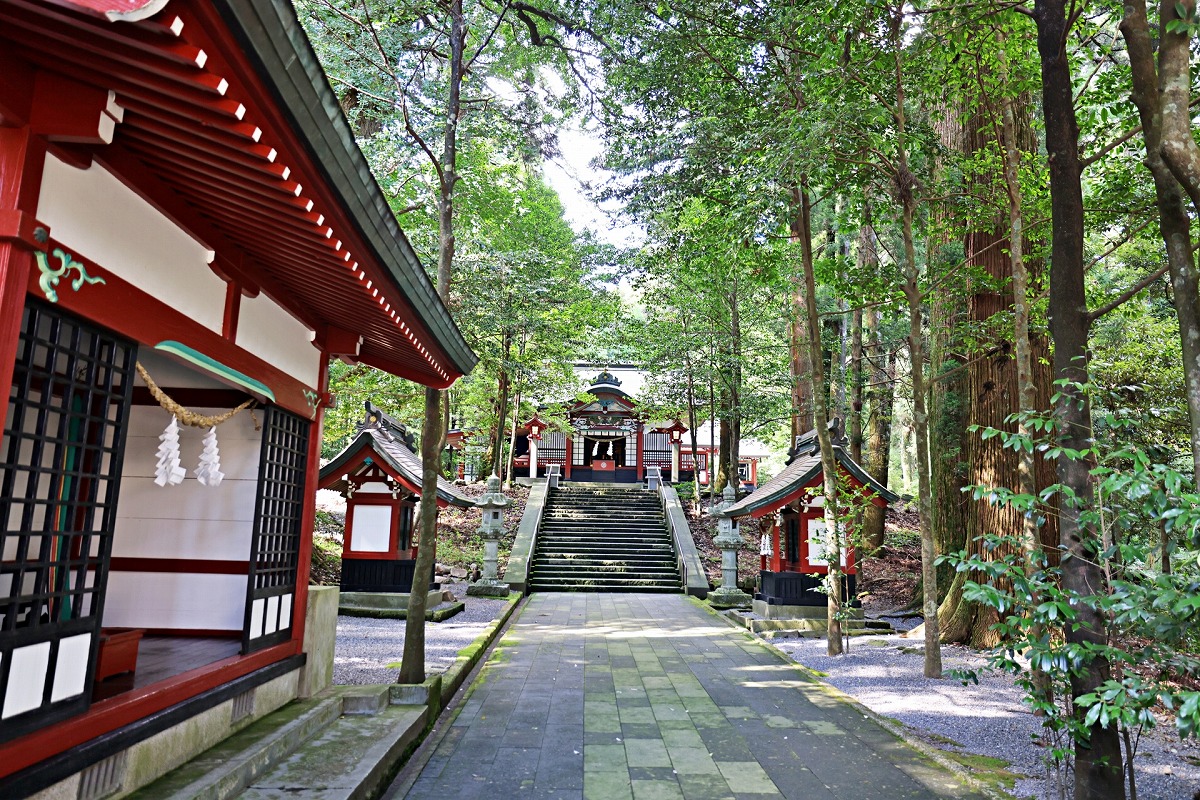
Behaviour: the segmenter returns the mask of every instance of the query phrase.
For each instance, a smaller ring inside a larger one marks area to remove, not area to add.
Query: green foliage
[[[1079,452],[1061,450],[1053,444],[1058,422],[1053,415],[1032,415],[1026,422],[1035,435],[1029,438],[993,429],[982,430],[983,437],[1000,437],[1005,448],[1037,452],[1050,459],[1062,455],[1091,465],[1096,501],[1085,508],[1059,486],[1051,486],[1039,496],[1020,494],[1004,487],[972,486],[973,495],[1041,517],[1058,507],[1079,515],[1082,524],[1102,534],[1086,558],[1094,558],[1109,576],[1107,586],[1080,591],[1063,585],[1061,571],[1042,551],[1023,555],[1020,541],[1006,532],[990,532],[984,537],[985,551],[1007,555],[986,557],[961,552],[945,558],[959,571],[969,572],[966,597],[996,610],[1002,619],[995,627],[1003,642],[991,657],[992,665],[1016,675],[1031,708],[1043,715],[1047,729],[1062,736],[1051,754],[1057,761],[1068,758],[1067,741],[1086,741],[1090,725],[1135,730],[1155,726],[1154,710],[1159,707],[1173,712],[1180,737],[1200,734],[1200,693],[1184,688],[1178,679],[1200,676],[1200,659],[1196,659],[1200,613],[1200,568],[1196,549],[1200,544],[1200,498],[1191,482],[1189,458],[1160,445],[1142,445],[1138,440],[1146,415],[1121,405],[1119,397],[1086,385],[1072,388],[1098,398],[1098,405],[1113,408],[1100,416],[1095,445]],[[1098,610],[1108,627],[1096,641],[1065,642],[1057,632],[1076,623],[1082,607]],[[1109,664],[1110,675],[1072,701],[1086,713],[1073,713],[1070,683],[1100,663]],[[1186,546],[1184,552],[1173,552],[1173,540]]]

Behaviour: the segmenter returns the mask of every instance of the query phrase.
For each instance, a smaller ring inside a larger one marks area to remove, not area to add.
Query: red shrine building
[[[333,633],[305,624],[313,601],[308,575],[329,358],[359,361],[425,385],[448,387],[476,361],[440,302],[369,170],[288,0],[0,0],[0,383],[10,386],[0,449],[0,797],[77,797],[81,784],[108,794],[130,792],[298,696],[321,689],[310,642]]]
[[[405,426],[367,401],[366,416],[359,426],[359,433],[343,450],[321,469],[318,488],[336,491],[346,499],[346,525],[343,540],[341,587],[342,592],[411,592],[418,541],[416,521],[422,481],[422,461],[414,450],[416,442]],[[475,502],[461,492],[450,482],[439,476],[436,495],[439,509],[451,505],[463,508],[475,508]]]
[[[815,430],[798,437],[786,467],[754,492],[720,512],[720,516],[737,520],[741,518],[766,518],[769,522],[760,545],[761,583],[754,600],[767,606],[826,606],[826,596],[818,590],[830,566],[828,555],[832,545],[824,516],[823,469]],[[872,504],[882,507],[902,499],[866,472],[837,441],[841,434],[835,430],[830,432],[835,440],[834,451],[841,478],[852,492],[859,492]],[[844,584],[842,597],[855,598],[858,567],[852,531],[843,531],[840,553]]]
[[[569,431],[549,430],[546,422],[536,416],[519,428],[514,463],[517,472],[534,478],[544,476],[551,465],[559,465],[560,473],[566,481],[633,483],[643,481],[648,467],[659,467],[664,478],[674,482],[691,481],[697,471],[701,484],[708,484],[710,467],[717,455],[717,448],[709,443],[708,422],[703,426],[694,451],[687,427],[677,420],[659,423],[649,421],[635,398],[622,389],[622,381],[606,368],[592,379],[586,391],[588,398],[569,404],[566,410],[570,427]],[[738,461],[742,485],[752,488],[756,484],[758,462],[768,454],[755,442],[749,449],[744,439]]]

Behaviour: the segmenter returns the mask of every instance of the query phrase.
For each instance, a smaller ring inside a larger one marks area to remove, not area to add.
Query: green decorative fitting
[[[155,345],[155,349],[177,356],[199,367],[212,374],[241,386],[266,398],[272,402],[276,402],[274,392],[263,383],[227,366],[204,354],[177,341],[165,340]]]
[[[62,277],[73,270],[79,273],[71,282],[72,290],[78,292],[84,284],[103,284],[107,282],[102,278],[88,275],[83,264],[75,260],[72,255],[59,248],[55,248],[51,254],[59,260],[61,266],[57,268],[51,267],[46,253],[40,251],[35,253],[36,258],[41,275],[39,285],[47,299],[52,303],[58,303],[58,294],[56,289]]]
[[[311,410],[310,415],[311,418],[315,419],[318,406],[319,395],[315,392],[305,388],[303,395]]]

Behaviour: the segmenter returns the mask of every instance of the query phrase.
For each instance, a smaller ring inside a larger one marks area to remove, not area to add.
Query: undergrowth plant
[[[1124,745],[1124,767],[1131,800],[1137,797],[1133,763],[1141,732],[1157,725],[1156,710],[1174,713],[1176,730],[1182,739],[1200,734],[1200,693],[1190,688],[1200,676],[1200,659],[1196,657],[1200,601],[1200,500],[1190,474],[1180,469],[1191,457],[1157,442],[1142,441],[1144,413],[1122,407],[1117,396],[1088,385],[1075,387],[1099,400],[1095,407],[1110,409],[1095,416],[1090,448],[1068,453],[1055,444],[1058,421],[1052,414],[1029,415],[1024,420],[1033,437],[991,428],[974,428],[985,438],[1000,437],[1005,448],[1039,452],[1048,460],[1064,455],[1089,464],[1095,491],[1092,505],[1084,508],[1060,485],[1051,485],[1034,497],[1005,487],[968,486],[974,496],[1043,519],[1068,503],[1076,508],[1096,540],[1087,552],[1103,570],[1107,584],[1086,595],[1067,591],[1061,586],[1059,562],[1072,556],[1065,550],[1023,554],[1018,532],[990,532],[981,538],[985,550],[1008,554],[992,560],[963,551],[942,557],[957,570],[970,572],[965,597],[995,610],[1001,619],[994,627],[1002,642],[990,655],[991,667],[1013,674],[1027,704],[1043,721],[1050,791],[1064,799],[1069,791],[1072,750],[1076,743],[1086,744],[1089,726],[1116,726]],[[1096,608],[1107,622],[1102,644],[1067,643],[1061,632],[1078,622],[1080,608]],[[1070,682],[1101,659],[1112,665],[1100,687],[1071,700]],[[977,680],[973,671],[957,673],[963,680]]]

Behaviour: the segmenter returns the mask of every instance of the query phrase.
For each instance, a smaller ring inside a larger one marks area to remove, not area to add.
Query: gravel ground
[[[334,683],[359,685],[393,683],[397,676],[399,667],[387,667],[399,662],[402,655],[406,620],[400,620],[339,616],[334,661]],[[454,584],[446,587],[466,605],[462,612],[440,623],[426,622],[426,672],[442,671],[453,663],[459,650],[471,644],[499,614],[507,601],[466,596],[466,584]]]
[[[985,671],[986,659],[982,653],[960,646],[943,646],[943,669],[979,669],[979,685],[965,685],[951,678],[935,680],[923,677],[923,642],[898,635],[853,637],[849,653],[835,657],[827,656],[825,639],[775,639],[771,642],[799,663],[825,674],[828,682],[880,714],[900,721],[938,747],[1003,759],[1012,764],[1011,770],[1030,777],[1017,783],[1016,797],[1055,800],[1058,795],[1048,784],[1042,748],[1033,743],[1041,731],[1037,719],[1022,705],[1021,694],[1009,675]],[[1183,742],[1175,735],[1173,724],[1166,724],[1143,736],[1138,747],[1136,780],[1139,800],[1192,800],[1200,795],[1200,745],[1194,739]],[[907,627],[905,622],[890,619],[900,628]]]

